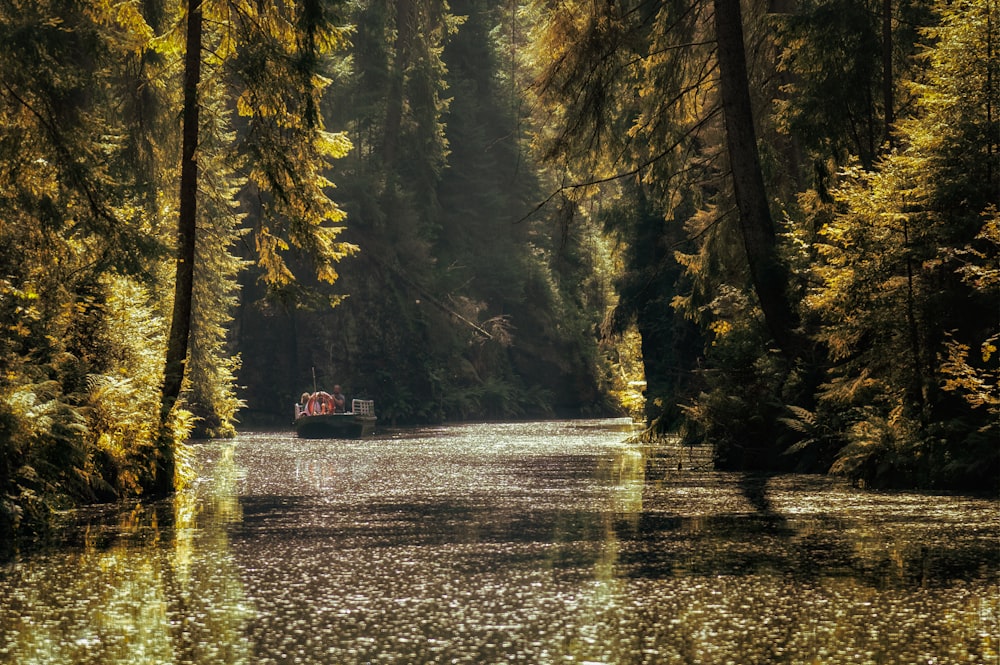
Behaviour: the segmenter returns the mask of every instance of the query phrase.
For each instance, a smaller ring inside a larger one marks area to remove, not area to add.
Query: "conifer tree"
[[[325,132],[320,109],[321,96],[327,82],[322,76],[325,54],[344,45],[342,30],[332,25],[321,1],[309,0],[296,5],[273,3],[217,3],[192,0],[188,7],[185,46],[184,115],[176,286],[160,417],[165,425],[181,390],[190,341],[197,242],[198,160],[212,148],[219,150],[229,167],[245,174],[246,195],[256,200],[252,234],[263,279],[274,288],[286,288],[296,280],[282,254],[292,245],[301,249],[313,261],[316,277],[331,283],[339,277],[334,264],[357,248],[336,240],[344,214],[325,193],[330,184],[324,173],[328,159],[345,155],[350,146],[343,135]],[[205,142],[198,115],[204,105],[218,101],[199,99],[202,59],[212,53],[212,67],[229,85],[216,93],[234,101],[237,113],[247,120],[235,128],[231,145],[224,142],[226,135],[218,130],[212,135],[220,144]],[[219,334],[207,319],[203,338],[210,347],[219,348]],[[161,453],[165,462],[161,479],[170,474],[170,440],[163,440]],[[215,183],[224,191],[233,190],[232,178],[221,174]],[[213,29],[203,35],[202,11],[207,12]],[[231,376],[231,368],[216,364],[225,379]],[[227,241],[236,239],[231,225]],[[213,210],[226,213],[225,203]],[[203,42],[204,36],[212,42],[209,49]]]
[[[703,327],[707,340],[732,335],[756,346],[758,355],[767,356],[771,343],[752,329],[762,319],[771,338],[792,359],[802,356],[805,345],[798,330],[797,313],[790,300],[789,275],[773,220],[757,138],[759,126],[768,126],[757,115],[763,105],[749,96],[750,84],[766,77],[767,61],[755,60],[756,72],[746,64],[745,24],[736,2],[663,1],[565,5],[553,11],[536,41],[541,72],[537,87],[555,129],[539,135],[550,156],[562,156],[571,175],[560,188],[577,196],[586,192],[598,199],[616,195],[610,184],[622,178],[638,178],[642,184],[625,192],[646,191],[661,218],[661,243],[683,253],[689,294],[660,294]],[[685,229],[689,238],[667,230],[669,223]],[[723,369],[739,377],[744,363]],[[667,346],[647,352],[669,356],[671,349]],[[755,53],[762,38],[751,32]],[[660,320],[668,320],[673,311],[663,311]],[[760,22],[755,16],[747,25],[754,27]]]
[[[847,443],[833,469],[874,484],[994,484],[998,465],[996,449],[984,443],[995,431],[995,411],[990,406],[997,363],[991,345],[997,333],[998,296],[995,282],[982,262],[996,256],[998,140],[994,112],[999,100],[991,51],[998,38],[995,3],[957,2],[939,5],[941,25],[926,31],[926,79],[913,87],[917,113],[898,122],[899,151],[882,159],[873,170],[849,169],[836,196],[841,212],[821,228],[823,263],[815,268],[822,281],[807,303],[824,318],[820,335],[836,363],[822,397],[848,424]],[[940,388],[965,394],[964,406]],[[969,359],[969,348],[981,349],[978,360]]]
[[[0,523],[34,529],[45,522],[46,509],[81,501],[140,493],[151,484],[148,464],[154,450],[156,401],[162,338],[150,288],[157,283],[160,261],[164,255],[157,224],[152,161],[142,159],[151,134],[145,132],[142,87],[147,81],[141,54],[150,35],[143,18],[131,4],[115,9],[96,3],[0,3],[0,30],[5,47],[0,57],[0,109],[4,126],[0,162],[4,202],[0,219],[0,300],[3,308],[0,362],[6,368],[0,380],[0,458]]]
[[[200,213],[185,206],[186,229],[195,254],[185,259],[191,291],[190,333],[175,335],[167,391],[162,390],[169,290],[169,251],[175,244],[167,211],[176,211],[179,136],[171,129],[181,102],[177,62],[185,52],[175,28],[185,11],[178,3],[0,2],[0,110],[5,128],[0,143],[0,173],[4,202],[0,228],[0,307],[4,313],[0,350],[5,371],[0,379],[0,487],[0,520],[7,525],[42,521],[47,506],[172,488],[174,446],[190,429],[189,415],[176,408],[163,429],[162,406],[183,393],[184,347],[190,342],[188,402],[217,433],[233,426],[235,364],[223,348],[239,263],[230,253],[242,220],[235,194],[252,190],[266,213],[255,216],[257,256],[272,284],[285,285],[293,277],[282,259],[287,247],[297,244],[315,257],[314,266],[322,279],[336,279],[335,261],[353,248],[336,240],[342,213],[328,197],[327,160],[346,151],[346,138],[324,131],[318,112],[326,54],[343,45],[343,32],[328,21],[322,3],[203,3],[209,17],[205,42],[190,51],[211,73],[200,88],[202,118],[187,151],[201,164]],[[249,121],[239,124],[233,108]],[[184,309],[185,295],[173,301]]]
[[[750,97],[740,0],[714,0],[714,22],[716,32],[720,95],[725,119],[727,147],[740,229],[752,281],[769,331],[777,343],[789,357],[796,358],[804,351],[798,332],[798,316],[791,304],[787,269],[779,255],[777,236],[772,218],[757,146],[755,123]]]

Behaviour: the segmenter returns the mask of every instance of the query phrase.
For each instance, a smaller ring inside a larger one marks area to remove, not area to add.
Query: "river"
[[[560,421],[508,424],[472,424],[379,433],[366,441],[300,441],[288,433],[242,433],[236,440],[194,444],[195,482],[171,500],[84,513],[59,546],[20,555],[0,570],[0,664],[140,664],[571,663],[748,665],[777,663],[884,664],[1000,663],[1000,502],[981,498],[922,493],[861,491],[827,477],[745,475],[712,471],[702,450],[652,449],[626,443],[621,421]]]

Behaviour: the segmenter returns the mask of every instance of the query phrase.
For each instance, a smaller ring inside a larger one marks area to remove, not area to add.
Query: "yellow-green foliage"
[[[67,308],[72,313],[59,341],[59,349],[46,366],[30,363],[23,357],[14,359],[0,388],[0,450],[3,454],[0,519],[15,527],[24,519],[34,528],[43,522],[50,508],[67,507],[79,501],[139,495],[150,481],[152,456],[159,427],[159,391],[162,378],[163,322],[152,313],[145,287],[123,276],[108,276],[85,306]],[[31,383],[30,376],[42,373],[54,375],[58,379]],[[186,437],[183,422],[178,422],[177,440]]]
[[[90,442],[106,461],[108,480],[117,495],[141,494],[148,469],[147,461],[154,447],[159,428],[159,391],[162,380],[162,359],[164,351],[164,322],[152,313],[146,289],[125,277],[111,277],[106,282],[107,295],[102,308],[94,345],[105,350],[106,362],[100,372],[87,375],[86,409]]]
[[[992,326],[979,344],[977,352],[973,352],[970,346],[950,336],[946,344],[946,357],[942,365],[943,389],[959,394],[968,403],[975,408],[985,410],[989,415],[987,427],[994,431],[1000,428],[1000,334],[1000,320],[995,319]],[[970,246],[959,254],[967,261],[959,270],[964,281],[980,292],[1000,294],[1000,215],[995,207],[990,207],[985,214],[986,222],[977,238],[978,246]]]
[[[822,404],[845,421],[847,442],[831,470],[862,480],[883,483],[925,484],[973,479],[995,485],[999,459],[995,444],[1000,398],[995,348],[1000,337],[1000,284],[996,263],[1000,247],[996,202],[1000,173],[996,112],[1000,105],[1000,92],[989,72],[996,64],[989,45],[1000,41],[1000,21],[989,19],[988,3],[960,1],[939,6],[941,23],[926,35],[933,45],[924,52],[927,74],[913,89],[917,113],[898,123],[898,148],[866,171],[855,166],[842,170],[834,204],[823,213],[815,249],[819,260],[812,268],[813,286],[804,304],[822,323],[815,336],[827,350],[833,366],[819,396]]]

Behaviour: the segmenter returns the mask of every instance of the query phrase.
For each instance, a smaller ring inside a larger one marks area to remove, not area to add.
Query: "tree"
[[[824,194],[839,165],[844,165],[854,156],[868,169],[892,141],[892,128],[897,117],[908,115],[912,98],[901,81],[917,76],[917,63],[914,58],[918,27],[929,23],[928,2],[921,0],[898,2],[887,0],[809,0],[798,4],[796,11],[775,18],[777,41],[781,48],[779,68],[786,80],[777,103],[776,121],[780,129],[799,143],[808,160],[803,166],[810,169],[814,188]]]
[[[350,146],[343,135],[325,133],[320,111],[322,55],[343,45],[343,31],[332,26],[321,2],[311,0],[296,6],[271,3],[208,3],[215,27],[211,34],[212,48],[204,49],[202,0],[189,1],[185,45],[183,132],[175,294],[162,397],[161,488],[172,484],[171,442],[166,423],[182,389],[191,329],[197,240],[198,158],[210,144],[201,142],[199,113],[204,103],[199,97],[203,53],[214,53],[217,68],[231,80],[229,93],[246,124],[238,128],[232,146],[221,145],[234,169],[246,172],[247,192],[258,200],[253,232],[258,261],[265,281],[277,289],[287,287],[296,279],[281,255],[292,244],[301,248],[314,260],[317,278],[332,283],[337,277],[335,262],[356,250],[354,246],[334,240],[342,228],[326,224],[343,220],[344,215],[323,190],[330,185],[323,172],[327,159],[345,155]],[[216,184],[225,189],[226,179]]]
[[[612,237],[620,239],[622,268],[614,286],[619,300],[608,315],[601,332],[621,344],[626,333],[634,326],[640,337],[641,360],[645,384],[643,409],[646,422],[659,433],[676,430],[683,419],[679,404],[694,398],[695,370],[701,357],[703,341],[697,327],[674,302],[682,289],[681,282],[684,267],[677,259],[675,246],[683,241],[684,231],[681,222],[664,227],[665,221],[641,191],[602,213],[605,231]],[[687,218],[693,213],[678,205],[675,223]]]
[[[870,171],[858,168],[847,171],[836,195],[840,210],[821,230],[823,262],[815,268],[821,281],[806,302],[825,321],[819,334],[836,362],[821,396],[848,424],[847,442],[833,469],[869,483],[890,484],[995,485],[998,457],[994,445],[985,443],[995,432],[995,415],[990,406],[996,359],[990,347],[997,332],[996,313],[1000,307],[995,281],[982,261],[995,256],[995,228],[998,199],[996,123],[992,116],[999,100],[990,52],[997,39],[996,7],[971,1],[940,5],[941,24],[926,31],[926,80],[912,86],[917,113],[898,122],[899,151],[885,157]],[[980,348],[979,360],[969,358],[969,348]]]
[[[173,434],[168,428],[168,420],[181,390],[187,356],[191,320],[195,257],[197,216],[199,110],[198,87],[201,79],[202,15],[201,0],[189,0],[186,26],[183,89],[181,177],[177,232],[175,284],[172,316],[166,355],[160,414],[161,428],[157,477],[157,490],[164,493],[174,487],[174,471]]]
[[[757,142],[746,67],[742,19],[739,0],[714,0],[714,11],[720,79],[719,84],[726,128],[726,139],[741,233],[752,280],[770,333],[781,348],[791,358],[800,357],[804,349],[798,333],[798,315],[791,305],[787,269],[779,255],[776,236],[757,148]]]
[[[0,33],[6,48],[0,56],[0,112],[6,129],[0,141],[0,173],[4,203],[0,226],[0,306],[5,322],[0,330],[0,458],[0,522],[7,527],[42,525],[50,507],[171,489],[174,481],[173,448],[191,429],[190,413],[175,406],[184,399],[221,432],[236,409],[233,361],[223,347],[239,262],[230,253],[244,217],[233,199],[239,186],[265,204],[265,214],[255,216],[257,257],[271,282],[281,286],[293,277],[283,261],[286,246],[297,245],[313,255],[321,278],[335,280],[334,262],[354,248],[336,240],[342,213],[329,199],[324,171],[329,159],[348,150],[345,137],[323,131],[317,108],[322,91],[322,55],[343,45],[343,31],[330,25],[319,2],[285,5],[213,2],[193,3],[208,15],[200,49],[193,32],[190,64],[210,67],[213,76],[188,89],[201,96],[187,107],[185,167],[181,169],[172,117],[181,106],[181,80],[174,65],[185,49],[174,29],[185,10],[178,3],[0,2]],[[175,241],[166,222],[178,170],[184,170],[181,280],[166,277]],[[179,313],[168,354],[165,318],[174,303]],[[169,286],[180,286],[172,302]]]
[[[315,367],[319,382],[339,381],[350,394],[376,398],[382,420],[406,423],[472,417],[579,412],[600,403],[593,361],[596,347],[593,331],[599,316],[587,308],[606,292],[592,286],[602,278],[587,263],[594,236],[575,227],[566,237],[548,235],[558,220],[548,215],[517,223],[537,196],[537,174],[524,145],[526,124],[514,113],[520,103],[511,79],[509,38],[524,39],[511,26],[509,12],[482,0],[445,3],[414,0],[402,14],[410,24],[401,29],[411,37],[399,45],[397,3],[361,2],[344,6],[344,21],[356,24],[349,60],[337,67],[330,97],[338,102],[324,108],[328,123],[347,128],[355,149],[337,164],[338,198],[353,221],[344,237],[364,248],[335,287],[350,294],[334,311],[322,304],[341,295],[318,284],[312,300],[294,308],[283,301],[245,299],[241,312],[244,350],[243,380],[251,387],[246,397],[261,409],[247,416],[285,420],[284,404],[297,399]],[[283,368],[279,381],[260,380],[277,365]],[[386,160],[386,141],[391,141],[393,160]],[[267,320],[267,331],[250,322]]]
[[[659,243],[683,254],[679,257],[687,272],[686,279],[652,281],[667,291],[650,296],[669,303],[702,326],[706,355],[714,353],[712,340],[731,330],[745,330],[760,356],[768,355],[768,335],[790,360],[802,357],[807,349],[791,299],[789,275],[774,223],[758,143],[758,125],[768,125],[756,115],[749,88],[767,76],[768,61],[758,58],[756,72],[747,70],[744,26],[738,2],[661,1],[566,5],[552,11],[536,43],[540,74],[536,86],[550,122],[539,140],[549,157],[561,159],[560,171],[571,174],[559,190],[600,200],[640,191],[649,197],[653,211],[660,216]],[[644,346],[644,352],[670,358],[669,341]],[[733,390],[740,384],[741,368],[719,367],[731,374]],[[642,186],[614,188],[614,181],[639,178]],[[648,246],[652,241],[648,231],[627,241]],[[763,337],[752,331],[759,318],[768,332]],[[667,408],[691,396],[678,391]],[[675,313],[666,309],[658,314],[664,325]],[[642,202],[625,197],[625,206],[646,207]],[[768,52],[757,47],[762,39],[754,32],[755,52]],[[732,323],[739,316],[750,321],[747,326]],[[681,282],[688,293],[675,292]],[[649,384],[651,394],[664,394]]]
[[[164,253],[156,214],[154,169],[148,149],[157,123],[145,124],[142,49],[150,34],[142,17],[131,4],[116,10],[94,3],[0,3],[0,30],[5,47],[0,58],[0,111],[5,129],[0,145],[0,177],[4,200],[0,222],[0,306],[4,323],[0,331],[0,422],[0,525],[28,531],[44,527],[48,510],[78,502],[139,494],[152,484],[148,463],[155,452],[156,403],[162,345],[155,295],[159,269]]]

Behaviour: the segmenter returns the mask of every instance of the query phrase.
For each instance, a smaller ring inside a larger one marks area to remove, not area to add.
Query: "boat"
[[[294,426],[297,436],[301,438],[321,439],[326,438],[351,439],[364,437],[374,432],[376,419],[373,400],[352,399],[350,411],[337,413],[311,409],[312,401],[309,405],[296,404]]]

